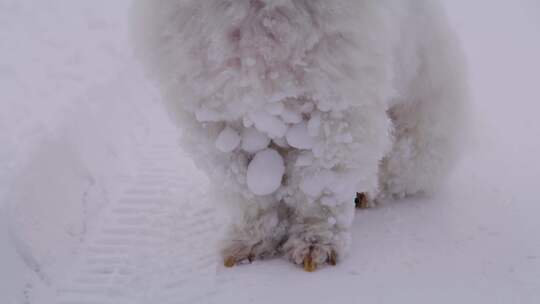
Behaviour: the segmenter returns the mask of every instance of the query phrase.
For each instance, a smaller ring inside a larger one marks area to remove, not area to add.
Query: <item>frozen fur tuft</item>
[[[173,119],[183,131],[182,145],[218,187],[223,201],[236,205],[240,213],[225,243],[224,255],[238,261],[284,253],[292,262],[322,264],[344,256],[350,243],[350,228],[354,215],[353,197],[356,192],[366,192],[372,197],[400,197],[431,191],[439,186],[455,159],[467,96],[461,53],[439,4],[429,0],[160,0],[137,0],[134,7],[133,30],[137,50],[152,77],[160,86]]]

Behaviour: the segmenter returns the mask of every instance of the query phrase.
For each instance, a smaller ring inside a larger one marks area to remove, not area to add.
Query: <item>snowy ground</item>
[[[538,76],[540,69],[540,6],[535,0],[507,1],[448,1],[449,12],[462,37],[470,61],[476,128],[470,148],[446,189],[435,198],[392,203],[376,209],[359,212],[355,222],[354,248],[350,257],[336,267],[308,274],[280,259],[225,270],[216,258],[213,245],[221,229],[221,219],[205,194],[206,180],[175,145],[177,131],[170,125],[158,105],[155,91],[145,82],[131,54],[126,35],[126,14],[129,0],[79,2],[66,0],[0,0],[0,253],[0,303],[293,303],[358,303],[540,303],[540,203],[534,192],[540,180],[540,134]]]

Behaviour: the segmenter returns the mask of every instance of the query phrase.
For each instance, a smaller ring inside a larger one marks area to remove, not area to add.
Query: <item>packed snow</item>
[[[242,149],[249,153],[255,153],[268,147],[270,140],[268,136],[254,128],[248,128],[243,131],[242,137]]]
[[[251,122],[253,122],[255,127],[261,132],[265,133],[271,138],[282,138],[286,133],[288,129],[287,124],[277,117],[266,112],[262,111],[257,111],[259,112],[254,112],[249,114],[249,118]]]
[[[231,152],[236,149],[239,145],[242,139],[238,133],[238,132],[233,129],[229,127],[226,127],[219,135],[216,141],[216,146],[221,152],[225,152],[226,153]]]
[[[298,149],[310,149],[314,146],[314,141],[308,131],[306,122],[302,122],[292,126],[288,131],[286,135],[287,143],[291,146]]]
[[[280,114],[281,117],[284,122],[291,124],[297,124],[301,122],[302,122],[302,117],[301,113],[289,108],[285,108]]]
[[[247,172],[247,184],[249,188],[254,194],[263,196],[271,194],[279,188],[285,171],[284,161],[280,154],[275,150],[271,149],[267,149],[257,153],[249,164]]]
[[[0,303],[317,303],[538,303],[540,299],[540,240],[539,208],[536,190],[540,174],[540,131],[537,82],[540,47],[540,8],[535,0],[507,2],[479,1],[445,1],[468,54],[477,130],[464,158],[445,190],[432,199],[413,199],[356,213],[352,254],[337,266],[308,275],[279,258],[225,270],[215,260],[212,242],[226,219],[213,216],[220,209],[204,195],[208,183],[198,169],[175,147],[178,135],[159,105],[159,97],[139,70],[139,63],[133,58],[126,31],[130,1],[0,0],[0,218]],[[301,114],[326,110],[325,105],[304,104],[298,109],[275,102],[243,122],[249,131],[239,134],[231,127],[218,131],[215,145],[225,152],[240,148],[255,155],[246,175],[249,188],[260,196],[275,192],[283,175],[283,160],[272,146],[304,148],[294,166],[308,166],[316,159],[317,149],[310,140],[324,128],[318,115],[303,123]],[[202,108],[198,114],[199,121],[217,121],[217,111]],[[306,193],[323,194],[325,181],[304,184]],[[337,199],[325,195],[324,202],[331,206]]]

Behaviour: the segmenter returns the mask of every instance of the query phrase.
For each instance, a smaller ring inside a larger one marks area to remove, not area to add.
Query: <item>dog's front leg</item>
[[[296,209],[294,222],[292,223],[288,233],[288,238],[282,247],[282,249],[288,259],[295,264],[303,266],[304,270],[311,272],[323,265],[336,265],[339,259],[344,256],[350,244],[350,232],[349,228],[354,210],[354,204],[345,204],[339,207],[332,208],[328,208],[318,203],[306,203],[306,205],[300,206]],[[336,218],[342,217],[339,223]],[[343,216],[348,216],[348,219],[343,219]]]
[[[273,203],[269,204],[256,201],[246,202],[247,205],[240,211],[242,212],[237,218],[233,219],[233,223],[223,243],[222,253],[225,267],[231,267],[238,264],[249,263],[255,260],[273,257],[278,252],[278,248],[285,236],[288,228],[288,217],[289,209],[282,204],[278,203]]]

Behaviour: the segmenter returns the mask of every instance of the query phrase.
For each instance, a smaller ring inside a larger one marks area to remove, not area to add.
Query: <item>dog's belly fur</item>
[[[440,185],[455,158],[467,97],[460,52],[438,4],[427,0],[183,0],[138,0],[135,9],[134,36],[138,50],[152,76],[157,80],[173,118],[183,131],[183,144],[200,168],[207,172],[224,202],[232,203],[240,211],[222,251],[228,264],[284,253],[294,263],[303,263],[308,270],[325,263],[332,264],[347,253],[350,241],[350,228],[354,215],[353,199],[356,192],[368,193],[371,198],[400,197],[431,191]],[[270,159],[278,164],[266,171],[263,163]]]

